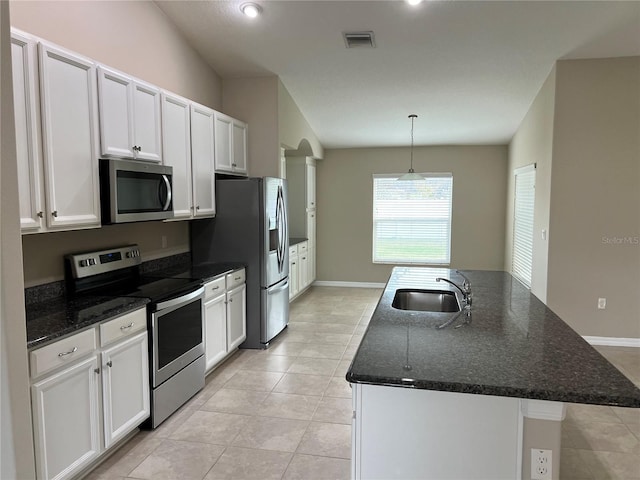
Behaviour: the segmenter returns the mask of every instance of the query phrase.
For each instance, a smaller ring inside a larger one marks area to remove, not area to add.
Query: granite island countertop
[[[397,288],[415,288],[454,291],[462,299],[460,293],[452,285],[435,281],[436,277],[448,278],[460,285],[463,279],[453,270],[441,268],[395,267],[386,286],[346,376],[348,382],[477,394],[502,396],[565,402],[640,407],[640,390],[562,320],[508,273],[497,271],[462,271],[470,279],[473,299],[471,322],[465,323],[464,314],[446,328],[437,329],[455,314],[398,310],[391,305]]]

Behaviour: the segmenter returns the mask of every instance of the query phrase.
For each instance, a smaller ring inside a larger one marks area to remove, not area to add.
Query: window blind
[[[450,260],[452,193],[453,178],[451,173],[426,173],[424,181],[398,181],[399,174],[373,176],[373,263],[438,264],[449,264]]]
[[[535,191],[535,164],[515,170],[515,194],[513,238],[512,273],[517,279],[524,283],[527,287],[531,288],[532,266],[533,234]]]

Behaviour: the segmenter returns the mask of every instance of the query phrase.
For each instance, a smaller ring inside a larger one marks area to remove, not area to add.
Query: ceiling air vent
[[[343,35],[345,42],[347,48],[375,48],[374,35],[373,31],[365,31],[361,32],[344,32]]]

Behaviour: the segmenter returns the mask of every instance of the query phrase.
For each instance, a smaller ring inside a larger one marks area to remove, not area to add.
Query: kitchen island
[[[564,402],[640,407],[640,391],[583,339],[508,273],[493,271],[463,271],[470,280],[473,300],[470,319],[465,314],[401,310],[391,306],[397,289],[453,290],[463,305],[462,293],[452,286],[435,278],[442,277],[462,286],[463,278],[450,269],[395,267],[347,374],[347,380],[352,383],[355,415],[353,433],[352,478],[435,478],[442,479],[477,478],[498,479],[530,478],[523,475],[523,425],[526,418],[559,422],[564,418]],[[555,459],[553,478],[557,478],[559,459]]]

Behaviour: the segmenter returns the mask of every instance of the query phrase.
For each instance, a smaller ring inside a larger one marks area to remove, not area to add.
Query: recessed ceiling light
[[[421,1],[423,0],[406,0],[407,3],[412,6],[415,6],[423,2]]]
[[[254,3],[245,3],[240,6],[240,11],[241,9],[242,13],[251,18],[255,18],[256,17],[260,14],[262,10],[260,6]]]

